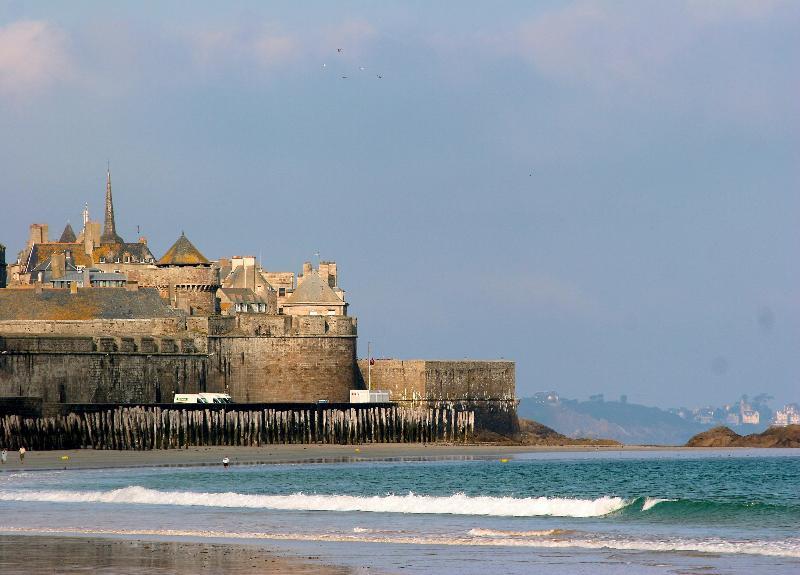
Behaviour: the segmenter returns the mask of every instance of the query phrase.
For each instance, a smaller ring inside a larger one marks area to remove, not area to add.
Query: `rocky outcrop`
[[[476,431],[475,440],[481,443],[494,443],[524,445],[557,446],[617,446],[622,444],[614,440],[585,438],[570,438],[540,423],[528,419],[518,418],[519,431],[510,436],[506,436],[486,430]]]
[[[686,447],[764,447],[768,448],[781,447],[800,447],[800,425],[792,425],[784,427],[772,427],[761,433],[742,436],[736,433],[729,428],[724,426],[716,427],[696,435],[686,443]]]

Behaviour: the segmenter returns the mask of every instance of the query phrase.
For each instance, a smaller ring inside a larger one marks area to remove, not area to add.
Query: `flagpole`
[[[372,391],[371,390],[371,369],[372,365],[371,346],[371,342],[368,342],[368,390]]]

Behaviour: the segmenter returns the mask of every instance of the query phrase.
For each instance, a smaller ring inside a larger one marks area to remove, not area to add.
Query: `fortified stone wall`
[[[510,361],[467,361],[395,360],[378,359],[371,369],[372,388],[391,391],[391,400],[414,400],[437,401],[470,400],[513,400],[515,396],[515,363]],[[368,360],[358,360],[358,366],[360,379],[366,383],[369,377]]]
[[[0,397],[41,397],[44,402],[117,403],[171,402],[173,393],[194,393],[206,391],[206,355],[183,353],[136,352],[18,351],[0,351]],[[83,341],[84,346],[92,342]],[[92,338],[79,338],[86,341]]]
[[[443,402],[447,402],[475,413],[475,428],[511,436],[518,431],[518,421],[516,413],[517,403],[515,396],[515,363],[508,361],[474,361],[376,360],[371,370],[371,388],[391,391],[390,401],[415,406]],[[360,360],[358,364],[360,385],[366,387],[369,376],[368,360]]]
[[[155,266],[138,266],[130,265],[123,270],[131,281],[136,281],[144,287],[153,287],[157,288],[162,299],[169,301],[172,306],[182,310],[188,314],[204,316],[213,315],[216,311],[216,290],[220,285],[218,269],[214,267],[188,266],[159,267]]]
[[[127,319],[62,320],[6,320],[0,321],[0,334],[59,335],[81,335],[92,336],[97,335],[122,336],[134,334],[146,334],[156,336],[177,334],[185,330],[185,321],[180,317],[173,318]]]
[[[209,368],[208,379],[210,388],[227,390],[236,402],[304,401],[327,400],[331,402],[349,402],[349,392],[356,384],[356,318],[312,316],[308,317],[286,316],[264,316],[260,314],[243,314],[238,316],[236,329],[229,334],[209,336]]]

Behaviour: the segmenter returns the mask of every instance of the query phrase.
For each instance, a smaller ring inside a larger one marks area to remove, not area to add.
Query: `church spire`
[[[115,228],[115,224],[113,204],[111,183],[110,164],[107,170],[107,181],[105,203],[105,215],[104,228],[100,240],[101,244],[115,244],[124,243],[121,237],[117,235]]]

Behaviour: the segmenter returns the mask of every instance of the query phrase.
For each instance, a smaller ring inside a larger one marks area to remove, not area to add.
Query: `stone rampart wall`
[[[349,391],[356,383],[356,336],[335,337],[329,336],[276,337],[272,336],[211,336],[209,340],[209,366],[208,379],[210,387],[227,390],[236,402],[311,401],[323,399],[333,402],[349,401]]]
[[[468,361],[396,360],[375,360],[371,370],[372,388],[391,391],[391,400],[415,400],[438,401],[467,400],[513,400],[515,396],[515,363],[508,361]],[[366,384],[369,377],[367,360],[359,360],[358,365],[360,379]]]
[[[0,353],[0,397],[41,397],[45,402],[116,403],[138,403],[171,401],[173,393],[194,393],[206,390],[206,356],[201,354],[127,353],[105,352],[78,353],[5,351]]]
[[[188,266],[174,267],[139,266],[129,266],[124,270],[128,275],[128,280],[137,281],[141,286],[165,288],[170,285],[177,286],[220,286],[218,269],[211,267]],[[162,297],[166,299],[167,294],[162,292]]]
[[[0,321],[0,334],[86,336],[107,335],[112,336],[117,335],[124,336],[132,334],[144,334],[156,336],[175,334],[185,330],[185,319],[177,318],[124,319],[66,320],[8,320]]]

